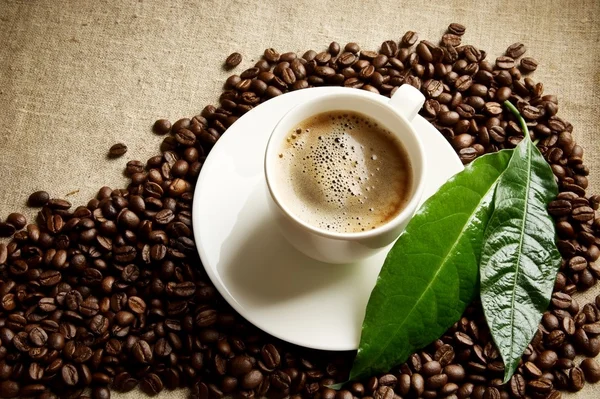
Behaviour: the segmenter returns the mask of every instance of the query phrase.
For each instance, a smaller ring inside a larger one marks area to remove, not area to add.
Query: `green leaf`
[[[473,162],[442,186],[437,193],[427,200],[410,222],[387,256],[367,306],[358,352],[349,379],[357,379],[387,370],[403,361],[417,349],[424,347],[443,334],[461,315],[476,293],[480,249],[484,230],[491,212],[491,205],[494,189],[501,174],[508,164],[512,150],[507,150],[483,156]]]
[[[508,381],[514,372],[524,351],[536,332],[540,320],[549,303],[561,257],[555,245],[555,230],[553,221],[547,213],[547,205],[557,194],[557,186],[551,169],[529,137],[526,125],[514,107],[509,102],[508,106],[520,119],[525,137],[514,151],[506,170],[501,176],[494,195],[494,210],[485,232],[480,267],[480,287],[483,309],[494,340],[505,363],[504,383]]]

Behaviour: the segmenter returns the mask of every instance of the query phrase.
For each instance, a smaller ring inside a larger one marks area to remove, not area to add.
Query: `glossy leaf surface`
[[[521,126],[527,135],[514,151],[507,168],[500,178],[494,197],[494,209],[485,232],[481,256],[480,275],[480,289],[483,308],[490,331],[505,363],[504,382],[508,381],[514,372],[524,351],[536,333],[541,318],[549,303],[561,257],[556,247],[554,223],[547,211],[547,205],[557,194],[557,186],[551,169],[529,137],[524,121]],[[507,104],[512,111],[517,110]]]
[[[405,361],[411,353],[427,345],[440,336],[459,318],[467,305],[477,293],[478,269],[482,239],[486,225],[491,214],[491,206],[495,187],[511,156],[512,150],[507,150],[483,156],[473,162],[442,186],[419,210],[388,254],[368,303],[358,352],[349,379],[357,379],[385,371]]]

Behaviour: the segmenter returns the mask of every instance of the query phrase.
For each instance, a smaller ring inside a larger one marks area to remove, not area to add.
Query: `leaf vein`
[[[510,327],[511,335],[514,334],[514,326],[515,302],[517,283],[520,271],[520,264],[523,242],[523,237],[525,233],[526,217],[528,211],[529,199],[529,193],[531,177],[531,169],[532,159],[531,154],[528,154],[527,159],[527,178],[524,205],[524,215],[522,221],[520,237],[518,245],[516,268],[513,284],[511,303],[511,310]],[[515,340],[511,338],[510,351],[511,355],[514,350],[514,344]],[[527,151],[531,152],[531,143],[529,141]]]

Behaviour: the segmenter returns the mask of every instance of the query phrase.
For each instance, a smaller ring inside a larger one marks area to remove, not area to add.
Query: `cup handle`
[[[415,87],[408,84],[404,84],[399,87],[389,101],[389,105],[402,115],[407,118],[408,121],[412,121],[425,102],[425,96],[417,89]]]

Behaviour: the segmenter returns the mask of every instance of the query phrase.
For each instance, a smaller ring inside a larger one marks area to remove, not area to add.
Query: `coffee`
[[[343,233],[360,232],[377,228],[395,217],[405,206],[412,194],[412,172],[409,158],[401,143],[392,133],[372,119],[360,113],[345,111],[330,111],[313,116],[298,124],[287,136],[279,152],[279,162],[277,176],[281,190],[281,199],[289,208],[292,213],[308,224],[322,229]]]

